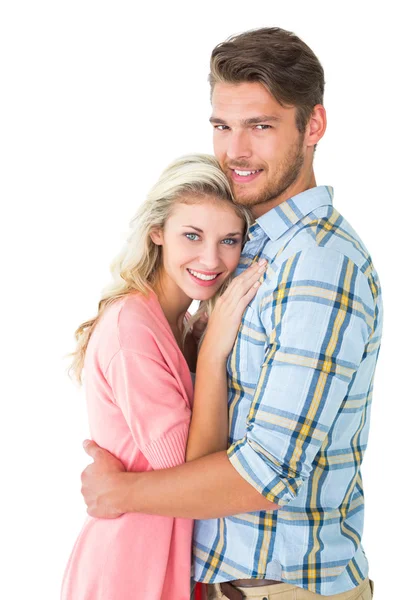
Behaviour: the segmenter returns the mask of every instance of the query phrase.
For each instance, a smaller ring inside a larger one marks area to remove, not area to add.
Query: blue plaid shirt
[[[278,206],[259,218],[252,227],[237,273],[262,256],[269,261],[263,283],[244,315],[236,342],[228,361],[230,433],[229,460],[239,474],[270,501],[280,505],[280,510],[248,513],[219,519],[204,520],[196,523],[194,545],[195,579],[210,583],[246,578],[276,579],[324,595],[338,594],[359,585],[368,573],[368,564],[361,542],[364,514],[363,484],[360,469],[367,443],[374,373],[381,339],[382,309],[379,280],[366,248],[349,224],[332,206],[332,188],[322,186],[305,191]]]

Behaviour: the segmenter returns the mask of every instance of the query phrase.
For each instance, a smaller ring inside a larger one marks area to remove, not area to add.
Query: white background
[[[325,68],[328,130],[316,154],[317,182],[335,186],[335,206],[351,221],[368,246],[381,277],[385,306],[385,332],[376,379],[369,447],[365,459],[366,522],[364,542],[379,600],[398,597],[398,442],[399,436],[398,335],[399,166],[398,39],[393,3],[287,1],[205,2],[52,1],[24,2],[5,0],[0,8],[1,154],[2,359],[1,480],[2,521],[1,536],[3,551],[0,598],[56,600],[67,559],[86,513],[80,494],[80,472],[88,462],[80,444],[88,433],[83,394],[66,377],[67,360],[62,358],[74,348],[73,331],[84,320],[95,314],[101,289],[109,281],[108,266],[124,240],[130,217],[169,160],[191,151],[212,152],[209,95],[207,80],[209,55],[213,47],[229,35],[260,26],[280,26],[294,31],[313,48]]]

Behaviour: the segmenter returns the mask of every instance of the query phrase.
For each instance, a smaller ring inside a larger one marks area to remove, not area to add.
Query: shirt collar
[[[307,215],[319,207],[332,204],[333,196],[333,188],[329,186],[317,186],[296,195],[272,209],[257,219],[253,225],[249,228],[249,238],[252,239],[260,232],[260,227],[273,242],[280,237],[299,221]]]

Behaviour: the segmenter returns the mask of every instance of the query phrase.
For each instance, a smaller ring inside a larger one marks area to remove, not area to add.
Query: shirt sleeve
[[[120,408],[129,427],[136,444],[154,469],[166,468],[176,466],[185,462],[186,445],[191,414],[188,404],[183,396],[176,379],[162,358],[151,357],[132,350],[120,349],[113,358],[107,370],[106,375],[108,382],[112,389],[116,403]]]
[[[300,252],[284,262],[271,281],[260,288],[260,317],[267,336],[267,345],[247,422],[246,435],[228,448],[228,456],[235,469],[268,500],[282,506],[290,502],[310,475],[313,461],[334,422],[352,379],[363,358],[364,352],[373,328],[373,300],[366,276],[349,258],[334,250],[316,247],[304,252]]]

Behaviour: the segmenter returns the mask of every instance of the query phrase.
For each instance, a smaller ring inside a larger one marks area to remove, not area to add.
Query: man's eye
[[[214,126],[214,129],[221,131],[228,130],[229,128],[228,126],[224,125],[218,125]]]
[[[200,237],[196,234],[192,233],[186,233],[184,234],[186,238],[192,241],[197,241],[195,240],[199,238]]]
[[[256,125],[255,128],[259,130],[265,130],[273,128],[269,125],[265,124],[258,124],[260,125]]]

